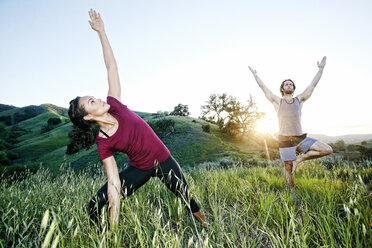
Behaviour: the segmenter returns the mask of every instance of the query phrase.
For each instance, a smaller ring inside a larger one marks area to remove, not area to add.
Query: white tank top
[[[294,98],[292,103],[288,103],[282,98],[280,102],[279,109],[277,113],[279,122],[279,135],[288,136],[299,136],[303,134],[301,124],[301,107],[298,98]]]

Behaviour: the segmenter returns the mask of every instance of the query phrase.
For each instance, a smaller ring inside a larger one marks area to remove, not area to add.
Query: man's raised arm
[[[305,101],[311,96],[313,91],[315,87],[318,83],[322,75],[324,67],[325,67],[326,63],[326,56],[324,56],[321,61],[320,64],[318,60],[317,65],[319,69],[317,73],[311,83],[304,91],[304,92],[297,96],[300,102],[304,102]]]
[[[280,101],[280,98],[272,93],[264,84],[260,78],[258,77],[257,72],[257,71],[253,69],[249,66],[248,67],[252,73],[255,78],[255,79],[259,86],[263,91],[266,97],[274,106],[276,110],[278,110]]]

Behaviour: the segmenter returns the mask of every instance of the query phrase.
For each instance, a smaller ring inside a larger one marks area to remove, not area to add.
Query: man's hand
[[[319,69],[317,73],[309,86],[305,89],[303,93],[302,93],[297,96],[301,104],[309,98],[312,94],[314,89],[318,83],[322,75],[324,67],[325,67],[326,63],[326,56],[324,56],[321,61],[320,64],[318,60],[317,65]]]
[[[248,67],[250,71],[251,71],[254,76],[258,75],[257,74],[257,71],[253,69],[249,66]]]
[[[321,61],[320,64],[318,60],[317,65],[319,69],[324,69],[325,65],[326,65],[326,61],[327,57],[325,56],[324,56]]]
[[[90,9],[89,14],[91,20],[89,22],[91,26],[92,29],[98,32],[100,32],[104,31],[104,24],[101,18],[99,13],[96,13],[96,11],[92,9]]]

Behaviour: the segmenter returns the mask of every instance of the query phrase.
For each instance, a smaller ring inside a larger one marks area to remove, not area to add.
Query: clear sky
[[[68,108],[68,101],[78,95],[92,95],[105,99],[108,87],[101,47],[97,34],[89,26],[88,9],[93,8],[100,12],[118,64],[122,87],[122,100],[131,110],[148,112],[171,111],[177,103],[189,104],[192,117],[200,116],[200,108],[212,93],[226,93],[245,101],[252,95],[260,110],[267,113],[266,119],[259,124],[259,130],[274,131],[278,129],[275,110],[267,100],[248,69],[248,65],[256,69],[263,82],[276,94],[280,95],[279,88],[282,79],[291,78],[297,85],[296,93],[300,94],[310,83],[318,70],[316,62],[326,55],[328,59],[323,75],[311,98],[304,103],[302,119],[304,132],[334,135],[365,133],[372,133],[371,99],[372,95],[372,1],[317,0],[313,1],[234,1],[199,0],[177,1],[147,1],[43,0],[0,0],[0,85],[0,103],[22,106],[49,103]]]

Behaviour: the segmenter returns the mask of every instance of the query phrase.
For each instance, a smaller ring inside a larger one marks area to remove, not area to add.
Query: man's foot
[[[292,162],[292,174],[294,174],[297,167],[299,163],[297,160],[296,160]]]
[[[193,215],[202,225],[203,228],[206,228],[207,226],[206,221],[205,223],[205,218],[201,211],[197,211],[199,212],[194,212]]]

